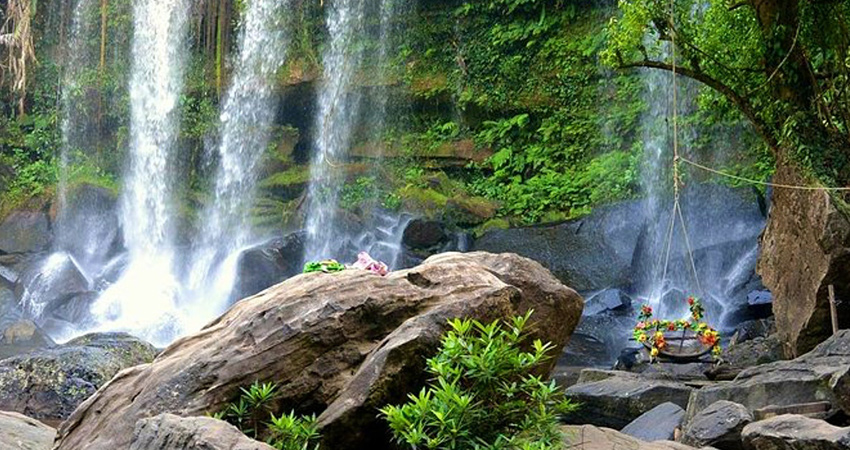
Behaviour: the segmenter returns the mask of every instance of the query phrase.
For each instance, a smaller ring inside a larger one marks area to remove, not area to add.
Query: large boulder
[[[60,346],[10,358],[0,361],[0,410],[16,411],[52,425],[57,424],[69,416],[75,408],[122,369],[149,362],[154,358],[156,350],[150,345],[123,333],[88,334]]]
[[[711,405],[696,415],[688,424],[684,433],[683,443],[695,446],[703,446],[710,445],[722,450],[743,450],[741,439],[741,433],[744,427],[753,421],[753,415],[742,405],[733,402],[721,400]]]
[[[162,414],[157,416],[139,420],[136,424],[129,450],[275,450],[271,446],[249,438],[234,426],[223,421],[208,417],[189,417],[185,418],[169,414]]]
[[[0,450],[49,450],[52,446],[56,434],[56,430],[38,421],[14,412],[10,412],[0,411]]]
[[[744,442],[750,450],[845,450],[850,448],[850,427],[842,428],[831,425],[823,420],[813,419],[798,415],[789,414],[775,417],[747,425],[744,429],[742,434]]]
[[[770,406],[788,406],[798,404],[826,401],[831,402],[831,413],[842,411],[846,414],[850,414],[850,330],[843,330],[808,353],[794,360],[774,362],[745,369],[732,382],[706,387],[694,392],[688,410],[688,417],[692,417],[712,404],[720,400],[733,401],[744,405],[750,412]]]
[[[440,245],[450,239],[442,222],[423,219],[413,219],[408,223],[403,232],[402,243],[410,249],[421,250],[427,250]]]
[[[46,250],[51,246],[52,238],[49,215],[42,211],[14,211],[0,222],[0,253],[32,253]]]
[[[608,428],[602,428],[591,425],[583,425],[579,426],[566,426],[562,428],[565,437],[564,442],[567,449],[590,450],[694,450],[694,448],[680,443],[664,440],[652,442],[647,442]]]
[[[585,370],[576,385],[569,387],[566,391],[568,398],[582,405],[580,409],[566,418],[569,424],[586,424],[621,429],[645,413],[666,402],[670,402],[682,408],[686,408],[692,391],[690,387],[673,380],[639,375],[627,372],[613,371]]]
[[[260,292],[302,271],[301,263],[304,250],[305,236],[303,232],[298,232],[279,238],[275,238],[246,250],[238,258],[236,283],[232,295],[234,300],[242,299]]]
[[[557,224],[489,231],[474,241],[472,249],[494,252],[514,252],[538,261],[551,270],[556,277],[581,292],[604,289],[614,286],[626,286],[630,283],[633,258],[641,232],[640,224],[635,224],[634,219],[642,216],[643,203],[639,202],[628,202],[596,209],[587,217]]]
[[[768,223],[764,233],[758,270],[765,284],[773,294],[773,309],[776,319],[776,326],[783,344],[786,357],[792,358],[807,352],[832,334],[828,293],[828,286],[833,285],[838,299],[850,299],[850,276],[846,270],[850,260],[850,221],[845,206],[839,206],[826,191],[778,189],[775,193]],[[806,184],[791,164],[779,164],[775,179],[777,183]],[[850,327],[850,302],[839,303],[838,312],[841,329]]]
[[[553,343],[556,352],[561,350],[579,319],[583,302],[579,295],[559,282],[539,264],[516,255],[466,254],[449,253],[429,258],[423,265],[383,277],[364,271],[348,270],[333,274],[314,273],[300,275],[237,304],[198,333],[175,341],[151,364],[125,370],[81,405],[61,427],[57,450],[128,447],[137,420],[167,412],[187,417],[220,410],[239,395],[239,389],[254,381],[276,383],[279,387],[278,412],[287,412],[296,407],[303,411],[319,411],[327,449],[384,449],[389,442],[386,426],[376,417],[376,407],[405,401],[407,393],[419,390],[427,380],[425,357],[435,351],[450,318],[465,317],[488,321],[534,310],[531,327],[536,337]]]

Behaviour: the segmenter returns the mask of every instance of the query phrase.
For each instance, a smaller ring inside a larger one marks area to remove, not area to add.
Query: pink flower
[[[357,261],[350,267],[357,269],[367,270],[379,275],[384,276],[390,271],[385,263],[373,259],[367,252],[359,252]]]

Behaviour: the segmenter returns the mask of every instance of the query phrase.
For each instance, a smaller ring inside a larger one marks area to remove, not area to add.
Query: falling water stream
[[[91,55],[89,49],[85,44],[85,37],[91,34],[91,21],[86,20],[90,9],[93,4],[93,0],[80,0],[74,8],[70,30],[65,47],[66,59],[63,68],[61,100],[62,107],[61,132],[60,164],[58,190],[59,212],[61,216],[67,211],[68,203],[68,181],[70,167],[73,163],[74,155],[84,144],[80,131],[83,126],[83,116],[75,113],[74,108],[83,70],[87,67]],[[58,233],[58,243],[60,247],[70,238],[69,234],[70,230],[60,229]],[[59,223],[65,222],[59,219]]]
[[[183,89],[187,56],[188,0],[138,0],[133,7],[134,29],[130,86],[130,145],[120,209],[125,245],[129,253],[129,264],[120,279],[103,294],[92,307],[92,313],[103,328],[128,330],[157,344],[168,342],[182,331],[182,312],[178,303],[180,284],[175,275],[175,253],[176,209],[174,195],[176,182],[173,167],[177,143],[178,121],[178,103]]]
[[[314,154],[311,167],[311,179],[308,192],[308,206],[306,224],[308,242],[305,251],[305,260],[322,259],[334,254],[340,238],[337,221],[337,203],[345,176],[343,163],[351,143],[360,105],[358,96],[353,94],[354,78],[360,68],[363,55],[354,44],[354,40],[361,35],[365,20],[364,2],[360,0],[338,0],[328,9],[327,24],[330,41],[323,55],[324,80],[320,91]]]
[[[319,111],[315,141],[315,153],[312,161],[306,224],[308,239],[304,257],[305,261],[328,258],[351,258],[356,252],[364,250],[384,261],[392,268],[398,267],[402,234],[409,218],[376,207],[365,213],[359,226],[346,225],[338,213],[340,192],[348,175],[345,171],[348,150],[354,143],[354,138],[359,128],[366,128],[366,136],[381,137],[385,129],[389,98],[386,73],[394,33],[393,22],[399,11],[396,0],[382,0],[374,13],[366,9],[366,4],[361,0],[338,0],[329,11],[327,21],[331,40],[323,55],[324,81],[319,94]],[[373,14],[378,17],[376,31],[371,31],[377,41],[375,52],[368,61],[357,41],[368,38],[370,31],[368,20]],[[369,172],[375,182],[380,183],[381,154],[379,150],[371,156],[373,165]],[[363,111],[365,102],[361,90],[365,84],[372,84],[368,111]],[[369,69],[377,72],[369,82],[356,79]],[[361,111],[367,117],[360,121]]]
[[[671,118],[673,113],[672,74],[666,71],[647,69],[642,72],[645,81],[644,98],[648,108],[641,118],[643,134],[644,157],[641,183],[646,194],[644,208],[646,232],[641,264],[645,269],[635,285],[637,297],[652,306],[658,317],[673,318],[688,317],[689,311],[685,299],[690,295],[701,297],[707,310],[706,318],[717,327],[730,326],[731,314],[744,306],[739,303],[743,293],[735,291],[746,284],[754,272],[758,251],[757,236],[765,222],[754,207],[746,208],[747,213],[719,220],[711,215],[712,211],[730,205],[720,205],[722,192],[708,185],[683,187],[680,203],[687,239],[681,221],[676,221],[673,233],[669,236],[673,207],[673,134]],[[680,118],[694,112],[698,88],[695,83],[681,77],[678,81],[678,111]],[[697,138],[694,126],[683,125],[679,123],[679,153],[693,159],[692,147]],[[711,152],[717,160],[723,160],[722,154],[731,149],[716,143]],[[691,268],[691,256],[696,267],[696,275]],[[688,243],[693,253],[688,252]]]
[[[92,22],[87,19],[94,4],[93,0],[81,0],[74,5],[70,28],[65,47],[66,60],[63,69],[61,99],[61,118],[60,127],[62,137],[59,160],[58,201],[58,215],[55,247],[52,254],[39,263],[36,276],[23,286],[23,292],[20,299],[21,309],[30,317],[37,318],[42,314],[46,305],[46,294],[52,287],[53,283],[60,280],[62,271],[67,265],[80,266],[68,250],[73,241],[87,230],[72,230],[65,226],[69,197],[69,172],[85,142],[83,130],[85,126],[83,118],[75,110],[78,100],[74,97],[78,94],[81,78],[91,56],[90,50],[85,44],[85,37],[91,33]],[[99,244],[86,242],[85,244]]]
[[[243,22],[239,40],[239,52],[232,83],[226,95],[220,119],[220,142],[217,153],[218,167],[215,178],[213,197],[201,215],[200,241],[195,246],[186,284],[193,297],[207,298],[206,302],[189,305],[200,308],[192,316],[207,320],[212,317],[203,311],[220,312],[226,305],[236,277],[236,266],[240,252],[252,239],[249,217],[255,193],[258,167],[262,156],[269,144],[273,122],[278,107],[274,89],[276,71],[283,65],[289,41],[282,15],[290,5],[290,1],[268,0],[254,0],[250,5]]]

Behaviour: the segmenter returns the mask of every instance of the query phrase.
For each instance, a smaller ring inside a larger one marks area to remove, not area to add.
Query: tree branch
[[[735,90],[719,81],[702,72],[695,71],[685,67],[676,66],[675,72],[682,75],[700,82],[722,94],[734,104],[735,104],[744,115],[753,125],[757,133],[770,147],[776,154],[778,151],[778,143],[769,126],[760,118],[751,104],[746,98],[738,94]],[[673,72],[673,65],[664,62],[649,60],[644,60],[626,64],[624,63],[619,64],[621,69],[635,68],[641,67],[659,69]]]

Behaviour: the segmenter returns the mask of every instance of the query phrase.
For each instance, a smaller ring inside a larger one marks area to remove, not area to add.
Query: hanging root
[[[31,24],[32,14],[32,0],[9,0],[6,6],[5,20],[0,27],[0,46],[2,46],[2,64],[0,64],[0,83],[7,84],[13,94],[17,98],[19,114],[23,114],[26,99],[29,69],[36,61]]]

